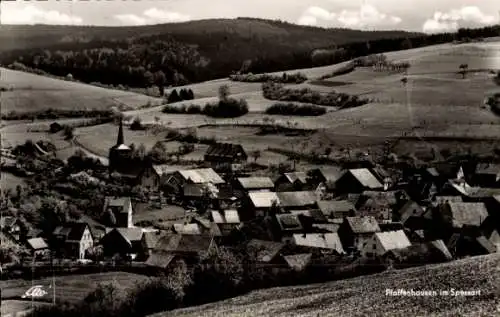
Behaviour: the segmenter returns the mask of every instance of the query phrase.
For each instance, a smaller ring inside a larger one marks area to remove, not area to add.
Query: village
[[[116,145],[109,151],[109,166],[96,169],[81,167],[79,172],[64,172],[64,166],[46,166],[54,178],[53,186],[64,193],[64,187],[57,184],[57,179],[79,184],[80,188],[102,186],[102,180],[95,176],[109,174],[108,182],[121,182],[125,179],[142,189],[141,193],[105,196],[104,201],[92,202],[102,206],[100,218],[89,216],[84,210],[76,216],[63,219],[51,218],[49,226],[37,227],[30,224],[9,197],[16,194],[2,192],[1,232],[3,249],[2,260],[2,279],[32,274],[33,267],[53,273],[56,266],[79,268],[99,266],[100,270],[138,269],[149,272],[167,272],[180,260],[193,264],[205,254],[222,246],[245,249],[257,264],[267,267],[299,271],[312,268],[328,259],[329,266],[344,262],[371,263],[377,260],[388,268],[401,267],[448,261],[465,257],[494,253],[500,251],[500,166],[486,163],[475,164],[445,163],[434,166],[407,168],[399,170],[365,162],[350,162],[349,166],[329,166],[301,171],[283,171],[272,177],[253,173],[249,168],[249,156],[241,145],[216,142],[209,147],[204,156],[204,162],[193,168],[146,163],[143,167],[130,166],[131,148],[125,144],[122,121],[120,121]],[[9,163],[15,166],[15,156],[4,151],[2,155],[3,168]],[[144,219],[144,209],[162,215],[154,219]]]

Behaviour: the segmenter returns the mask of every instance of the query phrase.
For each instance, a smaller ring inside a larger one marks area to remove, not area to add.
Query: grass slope
[[[278,288],[256,291],[244,296],[206,305],[151,315],[155,317],[170,316],[182,317],[197,316],[334,316],[497,316],[500,312],[500,290],[498,286],[500,282],[500,254],[486,256],[474,257],[449,263],[415,268],[398,271],[390,271],[374,275],[333,282],[303,286]],[[452,290],[480,291],[480,296],[445,296],[425,297],[385,296],[386,289],[424,290],[433,291]]]

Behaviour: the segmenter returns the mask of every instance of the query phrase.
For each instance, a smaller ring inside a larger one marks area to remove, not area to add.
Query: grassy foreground
[[[247,295],[211,304],[156,314],[150,317],[175,316],[319,316],[498,316],[500,312],[500,254],[475,257],[444,264],[432,265],[397,271],[390,271],[374,275],[333,282],[294,287],[276,288],[252,292]],[[399,289],[419,291],[433,291],[454,290],[474,291],[479,290],[480,294],[473,296],[386,296],[386,289]]]

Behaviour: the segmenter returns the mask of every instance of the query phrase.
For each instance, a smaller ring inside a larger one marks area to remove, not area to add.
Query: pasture
[[[53,299],[54,285],[55,283],[55,291],[56,301],[61,302],[70,302],[75,303],[82,300],[100,284],[113,284],[122,290],[131,289],[139,283],[148,279],[146,276],[122,272],[110,272],[108,273],[82,275],[76,275],[60,276],[53,278],[45,278],[31,281],[25,280],[14,280],[0,281],[0,287],[2,290],[1,297],[2,301],[10,299],[19,299],[28,289],[34,285],[42,285],[47,294],[38,301],[49,302]]]
[[[151,101],[152,105],[161,101],[157,98],[154,98],[130,92],[124,91],[101,88],[90,85],[67,81],[1,68],[0,70],[2,74],[0,81],[0,87],[8,89],[12,87],[13,91],[2,91],[2,112],[7,113],[11,111],[22,112],[27,112],[45,110],[49,108],[58,109],[109,109],[112,107],[124,106],[130,108],[136,108],[144,105]]]
[[[475,257],[443,264],[431,265],[403,270],[387,271],[379,274],[332,282],[302,286],[284,287],[255,291],[243,296],[219,302],[151,315],[151,317],[174,316],[178,317],[203,316],[310,316],[373,316],[375,311],[378,316],[496,316],[500,310],[498,299],[500,295],[498,269],[500,265],[500,254]],[[396,290],[401,289],[419,291],[437,291],[437,296],[390,296],[385,294],[388,289]],[[452,296],[451,289],[467,291],[481,291],[473,296]],[[449,291],[448,295],[440,294],[439,291]]]

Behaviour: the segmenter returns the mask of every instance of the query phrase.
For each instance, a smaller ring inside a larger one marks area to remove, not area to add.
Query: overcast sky
[[[390,29],[399,29],[428,32],[452,31],[461,26],[479,26],[499,23],[500,7],[500,0],[148,0],[136,1],[130,0],[98,1],[64,0],[60,1],[52,0],[41,2],[27,2],[19,0],[11,2],[0,1],[1,12],[0,19],[1,24],[28,24],[41,23],[48,24],[101,25],[118,26],[152,24],[214,18],[255,17],[285,20],[294,23],[327,27],[340,27],[375,30]]]

